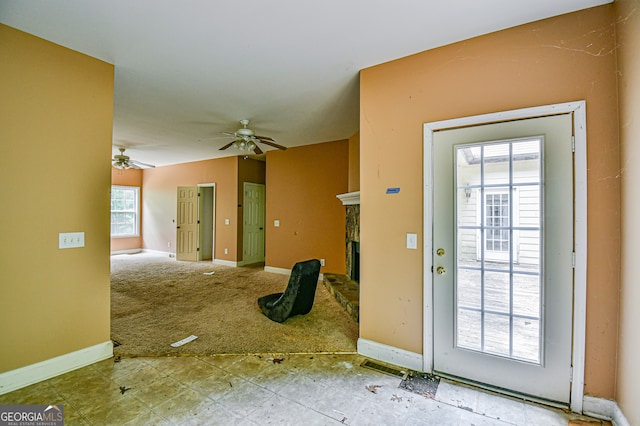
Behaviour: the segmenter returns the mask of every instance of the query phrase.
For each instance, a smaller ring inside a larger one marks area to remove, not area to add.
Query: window
[[[111,237],[132,237],[139,236],[139,187],[127,186],[111,186]]]
[[[485,242],[485,256],[488,257],[494,256],[500,259],[504,254],[505,260],[508,260],[510,245],[510,234],[509,230],[510,222],[509,217],[510,215],[509,196],[508,192],[493,192],[485,191],[485,231],[484,236]]]

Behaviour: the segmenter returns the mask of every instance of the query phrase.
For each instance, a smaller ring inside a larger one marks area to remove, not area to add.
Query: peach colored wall
[[[585,392],[589,394],[609,398],[614,397],[617,335],[620,229],[619,207],[620,199],[616,82],[615,39],[612,4],[528,24],[479,37],[366,69],[361,72],[360,151],[361,167],[361,270],[360,333],[363,338],[418,353],[423,350],[423,251],[405,249],[405,234],[410,231],[418,234],[418,246],[422,247],[423,227],[423,123],[499,111],[586,99],[588,140],[588,283]],[[386,187],[401,187],[401,192],[393,196],[385,195]]]
[[[348,188],[348,192],[354,192],[360,190],[360,133],[358,132],[349,139],[349,169]]]
[[[142,178],[143,170],[139,169],[132,169],[120,170],[112,167],[111,180],[111,185],[134,186],[141,188],[142,184]],[[111,246],[111,252],[123,250],[142,249],[142,232],[143,226],[141,217],[140,222],[140,236],[127,238],[111,238],[110,242]],[[142,215],[142,190],[140,190],[140,195],[141,199],[140,204],[140,212]]]
[[[238,243],[237,252],[237,260],[243,260],[243,241],[244,237],[243,232],[243,216],[244,184],[245,182],[261,184],[265,184],[266,168],[266,162],[249,158],[245,159],[238,157],[238,220],[237,239]]]
[[[348,191],[348,141],[344,140],[294,148],[283,151],[267,151],[266,190],[266,266],[291,269],[296,262],[313,258],[326,258],[326,263],[321,272],[345,273],[345,233],[346,209],[335,196]],[[280,227],[274,227],[275,219],[280,220]]]
[[[143,236],[144,248],[168,252],[175,252],[176,234],[177,186],[195,186],[201,183],[216,183],[216,207],[214,259],[237,261],[237,230],[238,222],[237,193],[238,157],[227,157],[220,159],[215,159],[147,169],[143,172]],[[225,218],[229,218],[229,225],[225,225]],[[224,248],[228,248],[228,254],[224,255]]]
[[[109,341],[110,331],[109,200],[114,68],[108,64],[0,24],[0,137],[4,155],[0,156],[0,193],[3,205],[0,233],[5,244],[0,246],[0,373],[26,366]],[[58,233],[85,232],[85,248],[58,249]]]
[[[640,263],[637,258],[640,251],[640,201],[637,193],[640,186],[640,102],[640,5],[640,0],[619,0],[616,4],[617,20],[618,61],[620,116],[620,130],[622,167],[619,174],[622,178],[622,245],[620,306],[620,328],[616,399],[631,425],[640,425],[640,369],[638,365],[640,350],[640,333],[637,328],[640,323],[640,311],[638,307],[640,300]]]

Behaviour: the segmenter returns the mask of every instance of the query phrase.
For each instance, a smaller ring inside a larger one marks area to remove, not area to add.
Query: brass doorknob
[[[436,271],[438,275],[442,275],[445,274],[446,270],[445,269],[443,266],[438,266],[436,270]]]
[[[445,254],[445,250],[442,248],[438,248],[436,252],[437,255],[439,256],[443,256]]]

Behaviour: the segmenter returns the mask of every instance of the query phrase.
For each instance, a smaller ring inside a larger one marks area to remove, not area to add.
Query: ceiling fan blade
[[[254,153],[258,155],[264,154],[263,153],[263,151],[256,145],[254,149]]]
[[[275,140],[269,137],[263,136],[256,136],[258,135],[254,136],[255,138],[263,140],[267,140],[270,141],[275,142]]]
[[[229,132],[222,132],[220,133],[226,136],[234,136],[234,137],[236,136],[235,133]]]
[[[281,145],[275,143],[268,140],[263,140],[265,139],[258,138],[260,142],[265,144],[276,148],[282,150],[286,150],[287,148]]]
[[[220,148],[219,150],[224,150],[230,147],[235,141],[233,141],[229,143]]]
[[[133,167],[138,168],[155,168],[155,165],[144,163],[134,160],[129,160],[129,164]]]

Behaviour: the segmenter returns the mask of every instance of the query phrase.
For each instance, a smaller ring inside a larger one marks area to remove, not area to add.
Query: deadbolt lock
[[[436,271],[438,275],[442,275],[445,274],[446,270],[445,269],[443,266],[438,266],[436,270]]]
[[[437,255],[439,256],[443,256],[445,254],[445,250],[442,248],[438,248],[436,252]]]

